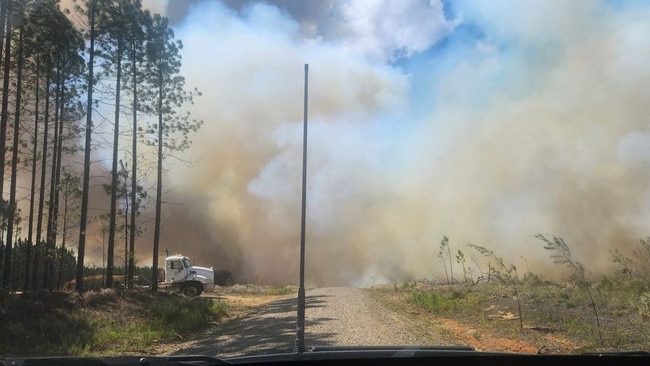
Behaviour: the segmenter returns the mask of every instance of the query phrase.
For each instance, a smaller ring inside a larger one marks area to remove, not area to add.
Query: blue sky
[[[196,86],[204,93],[191,112],[205,121],[190,154],[198,163],[193,167],[171,166],[166,177],[176,199],[195,203],[168,213],[168,220],[201,217],[198,240],[207,244],[196,251],[229,259],[243,275],[281,282],[295,278],[299,217],[303,63],[310,63],[310,129],[308,213],[310,281],[316,284],[357,284],[436,275],[435,254],[442,235],[448,235],[454,248],[463,249],[466,243],[485,245],[504,255],[526,256],[530,265],[544,270],[550,263],[531,235],[542,232],[563,235],[585,262],[605,268],[608,247],[625,250],[647,234],[650,204],[648,182],[650,103],[650,5],[645,2],[551,1],[374,1],[305,1],[250,2],[190,1],[184,9],[168,4],[178,37],[184,41],[184,71],[188,86]],[[170,241],[183,239],[169,232]]]

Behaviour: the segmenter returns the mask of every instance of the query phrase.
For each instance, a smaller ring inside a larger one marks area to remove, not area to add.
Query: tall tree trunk
[[[76,292],[82,292],[84,288],[84,262],[87,222],[87,217],[89,194],[90,162],[92,130],[93,89],[94,79],[93,71],[95,39],[95,0],[90,3],[90,42],[88,68],[87,110],[86,119],[85,144],[84,159],[83,185],[80,220],[76,276]]]
[[[47,161],[49,133],[49,116],[50,94],[50,89],[51,75],[49,70],[46,77],[45,92],[44,129],[43,132],[43,142],[41,162],[41,171],[39,193],[39,200],[37,221],[35,255],[32,282],[32,287],[34,290],[38,288],[38,270],[40,266],[40,254],[44,254],[44,250],[42,240],[42,233],[44,210],[44,206],[45,190]]]
[[[43,275],[43,283],[45,288],[52,289],[54,284],[52,276],[53,272],[56,241],[56,223],[57,217],[56,210],[57,199],[59,192],[59,183],[56,178],[60,152],[59,125],[61,122],[60,107],[62,100],[61,61],[60,59],[58,68],[57,66],[55,105],[54,122],[54,134],[53,139],[54,145],[52,151],[52,160],[50,178],[50,188],[48,212],[47,229],[45,249],[45,261]]]
[[[10,13],[10,2],[8,1],[3,3],[3,10],[7,11],[6,20],[6,33],[4,33],[5,38],[4,55],[3,85],[2,88],[2,103],[0,117],[0,174],[0,199],[4,199],[4,183],[5,161],[8,115],[8,106],[10,90],[9,89],[9,84],[11,68],[11,41],[12,25]],[[4,271],[8,280],[8,268],[10,257],[5,258],[6,264]]]
[[[3,190],[4,184],[5,160],[7,131],[8,118],[9,86],[11,59],[11,17],[7,15],[6,20],[5,50],[2,97],[2,109],[0,113],[0,201],[4,201],[4,194]],[[11,274],[11,246],[7,245],[5,249],[2,288],[9,288],[10,284],[9,281]],[[9,7],[8,1],[3,7]],[[9,9],[6,10],[9,14]]]
[[[0,1],[0,59],[2,59],[3,51],[3,43],[5,35],[5,27],[7,15],[7,13],[9,5],[9,1],[5,0]]]
[[[15,107],[15,114],[13,140],[12,155],[11,181],[10,186],[9,212],[7,224],[6,253],[5,259],[10,258],[12,249],[14,226],[16,211],[17,170],[18,160],[18,153],[20,142],[20,121],[22,86],[22,70],[23,66],[22,43],[22,28],[20,28],[19,33],[17,76]],[[8,278],[5,278],[4,282],[8,282]]]
[[[138,210],[137,199],[137,139],[138,135],[137,118],[138,99],[137,96],[137,71],[136,64],[137,60],[136,51],[136,43],[134,42],[132,46],[132,63],[133,71],[132,75],[133,97],[133,119],[132,123],[133,127],[132,148],[132,162],[131,185],[131,208],[130,225],[129,248],[129,261],[127,283],[129,289],[133,288],[133,282],[135,262],[134,254],[136,227],[136,215]]]
[[[63,284],[63,264],[65,259],[66,237],[67,232],[66,228],[67,226],[68,204],[68,198],[69,192],[65,190],[64,195],[64,202],[63,227],[61,253],[63,254],[59,260],[58,275],[57,289],[62,288]]]
[[[449,261],[450,266],[451,282],[454,283],[454,279],[453,270],[451,254],[450,249],[450,244],[447,244],[447,248]]]
[[[109,235],[107,253],[106,282],[105,287],[112,288],[113,284],[114,259],[115,241],[116,233],[117,207],[118,173],[119,132],[120,97],[121,85],[121,76],[122,42],[120,38],[117,43],[116,78],[115,113],[114,122],[114,130],[112,171],[111,178],[111,196],[109,226]]]
[[[128,236],[129,228],[128,230],[129,224],[129,218],[130,206],[128,197],[125,200],[125,205],[124,228],[124,283],[128,285],[128,265],[129,261],[128,256],[128,250],[129,234]],[[124,183],[125,191],[128,184],[127,178],[125,176],[125,181]]]
[[[40,79],[39,70],[39,60],[37,56],[36,63],[36,72],[34,120],[34,133],[32,159],[32,166],[30,192],[29,223],[28,221],[28,240],[26,248],[25,261],[25,286],[24,290],[28,290],[30,279],[31,248],[34,244],[33,240],[34,218],[36,183],[36,174],[38,155],[38,144],[39,108],[40,96],[39,83]]]
[[[53,215],[51,239],[51,249],[53,253],[56,253],[56,243],[58,235],[59,202],[60,198],[61,177],[63,145],[64,110],[65,102],[65,87],[63,79],[61,82],[61,96],[59,100],[58,125],[58,133],[57,154],[56,152],[57,160],[54,181],[57,188],[55,191],[53,202]],[[50,268],[50,275],[53,280],[56,275],[54,264],[55,255]]]
[[[164,94],[162,68],[159,68],[158,83],[159,90],[158,91],[158,140],[157,163],[157,180],[156,207],[154,233],[153,255],[152,276],[152,290],[157,292],[158,257],[161,223],[162,184],[163,143],[163,111],[162,107],[163,103],[163,92]]]

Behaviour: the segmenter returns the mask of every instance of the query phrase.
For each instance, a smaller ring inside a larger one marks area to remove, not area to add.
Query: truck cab
[[[174,255],[165,258],[164,284],[175,286],[180,286],[180,290],[188,296],[198,296],[205,290],[214,286],[214,272],[212,268],[200,267],[191,265],[188,257],[181,255]]]

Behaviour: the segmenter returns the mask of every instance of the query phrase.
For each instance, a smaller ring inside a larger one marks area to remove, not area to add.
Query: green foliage
[[[409,301],[414,304],[427,309],[435,311],[440,311],[442,306],[443,298],[437,293],[432,291],[428,292],[414,291],[411,295]]]
[[[0,334],[0,355],[7,356],[36,355],[42,356],[55,355],[79,355],[99,352],[103,354],[121,354],[134,349],[142,349],[154,343],[171,339],[202,329],[210,323],[223,318],[227,313],[227,307],[225,303],[204,298],[189,298],[174,294],[154,294],[148,291],[119,291],[104,289],[79,295],[62,292],[50,292],[28,293],[22,295],[0,296],[0,316],[4,329]],[[112,309],[121,309],[117,313]]]
[[[291,294],[296,292],[296,291],[293,287],[289,286],[272,286],[274,287],[269,287],[266,291],[268,295],[286,295]]]
[[[600,319],[595,301],[592,293],[590,289],[590,283],[586,280],[584,268],[582,264],[571,257],[570,249],[562,237],[553,235],[550,239],[540,233],[534,236],[544,243],[544,249],[551,251],[551,258],[553,258],[555,263],[565,264],[566,265],[574,270],[574,275],[571,277],[576,281],[578,285],[584,288],[588,293],[592,309],[595,315],[598,335],[601,345],[604,343],[601,330]]]
[[[416,286],[417,288],[417,284],[414,280],[414,282],[406,282],[401,285],[401,289],[404,290],[408,291],[415,290]]]
[[[521,310],[525,311],[529,327],[523,329],[520,334],[530,335],[532,330],[541,340],[549,332],[562,338],[567,338],[576,344],[575,352],[610,350],[631,350],[644,348],[650,340],[647,329],[650,318],[650,283],[640,270],[639,254],[642,254],[650,240],[642,240],[635,250],[635,255],[630,259],[616,250],[611,251],[614,261],[623,268],[630,267],[635,270],[631,274],[621,271],[622,275],[603,277],[598,281],[588,281],[586,268],[572,256],[571,247],[560,237],[539,236],[554,262],[565,265],[573,271],[571,283],[555,283],[528,270],[523,277],[519,276],[515,265],[508,263],[488,248],[476,245],[468,245],[490,260],[493,265],[489,271],[499,281],[470,285],[430,285],[410,282],[393,285],[390,291],[372,291],[396,309],[403,309],[414,315],[413,307],[474,325],[479,324],[503,334],[512,335],[511,322],[505,320],[513,320],[510,303],[513,294],[520,312],[519,324],[522,329]],[[448,240],[443,239],[439,253],[446,259]],[[456,263],[461,263],[467,254],[461,252],[455,255]]]
[[[127,321],[121,316],[92,318],[92,324],[95,331],[87,350],[92,352],[101,351],[103,355],[107,352],[115,354],[121,354],[134,348],[143,348],[157,342],[175,338],[205,328],[209,323],[220,319],[227,314],[227,307],[225,303],[203,298],[188,298],[181,296],[165,294],[160,294],[152,299],[142,295],[142,299],[132,299],[143,304],[139,309],[140,316],[135,319],[145,319],[137,321]]]
[[[529,326],[517,331],[516,336],[533,337],[543,344],[547,341],[546,335],[569,340],[576,348],[572,348],[575,352],[644,349],[650,340],[648,329],[650,318],[650,282],[635,278],[616,276],[594,283],[592,290],[599,300],[599,311],[603,314],[602,330],[604,347],[594,329],[593,315],[588,294],[582,287],[574,284],[558,283],[541,279],[522,281],[517,288],[527,301],[523,304]],[[513,333],[511,312],[513,308],[511,304],[512,287],[496,282],[468,285],[436,285],[408,282],[370,290],[372,295],[394,310],[402,310],[415,317],[426,317],[428,313],[434,313],[439,317],[448,318],[475,327],[481,327],[490,335],[512,337]]]
[[[456,259],[457,263],[462,264],[460,263],[465,263],[465,260],[463,252],[459,249],[456,255]]]
[[[498,257],[493,251],[481,246],[472,244],[468,244],[469,247],[474,249],[481,254],[490,259],[496,262],[498,266],[497,268],[492,267],[493,274],[498,281],[503,284],[510,285],[517,285],[520,281],[518,275],[516,266],[512,264],[507,265],[504,261],[502,257]]]
[[[637,273],[642,277],[650,278],[650,236],[640,240],[633,252],[634,255]]]
[[[225,303],[219,302],[215,302],[210,299],[197,297],[197,298],[188,299],[181,296],[163,296],[152,303],[146,312],[152,322],[149,324],[154,328],[175,333],[186,333],[196,329],[201,328],[210,322],[217,320],[225,316],[227,310]]]
[[[28,288],[30,284],[25,284],[25,272],[29,269],[28,280],[35,275],[37,287],[41,288],[43,285],[45,253],[54,266],[52,283],[56,289],[62,288],[66,283],[74,278],[76,268],[76,264],[74,252],[69,249],[59,247],[54,249],[45,249],[45,242],[38,243],[35,247],[24,240],[20,239],[13,246],[10,268],[10,275],[7,288],[13,291]],[[0,274],[4,269],[5,246],[0,242]],[[29,268],[27,268],[25,263],[29,263]]]
[[[632,277],[634,270],[634,263],[631,258],[624,255],[616,249],[614,251],[610,250],[612,257],[613,262],[619,265],[619,271],[622,275]]]
[[[435,290],[412,290],[408,298],[408,302],[412,304],[432,312],[438,313],[459,312],[463,313],[468,312],[477,312],[480,303],[481,297],[475,295],[466,291],[456,289],[442,293]]]
[[[443,235],[440,245],[437,257],[442,261],[446,276],[447,284],[449,284],[451,278],[451,283],[455,282],[454,281],[453,271],[452,258],[451,251],[449,242],[449,238]],[[449,263],[449,271],[447,268],[447,259]]]
[[[449,244],[448,246],[449,239],[445,236],[443,236],[443,237],[440,244],[439,250],[437,255],[443,264],[444,270],[445,270],[446,280],[449,285],[449,276],[446,263],[449,250]]]
[[[164,339],[163,334],[159,331],[152,329],[147,323],[141,322],[129,322],[125,324],[124,321],[116,317],[103,317],[92,319],[91,323],[95,332],[86,344],[77,344],[70,350],[69,354],[86,354],[99,351],[103,354],[108,355],[122,355],[134,349],[141,349],[146,347],[157,341]]]
[[[556,236],[554,235],[549,238],[541,234],[538,234],[534,236],[545,244],[543,248],[551,252],[550,256],[554,261],[554,263],[564,264],[573,269],[574,273],[571,279],[584,286],[589,285],[586,279],[583,265],[579,262],[573,259],[572,260],[570,249],[562,237]]]
[[[465,265],[466,261],[464,254],[459,248],[456,254],[456,262],[462,266],[463,270],[463,282],[467,282],[467,269]]]
[[[41,292],[39,293],[29,293],[19,296],[0,296],[0,318],[4,328],[0,335],[0,352],[3,356],[34,355],[42,356],[67,354],[70,346],[84,347],[92,336],[94,332],[92,325],[83,314],[70,311],[76,307],[68,296],[62,293],[53,293]]]
[[[650,292],[647,292],[637,297],[635,300],[633,300],[632,304],[636,309],[642,321],[646,321],[650,319]]]
[[[523,321],[521,301],[519,287],[521,281],[519,279],[516,267],[512,264],[506,265],[502,257],[498,257],[493,251],[481,246],[472,244],[468,244],[469,247],[474,249],[483,255],[493,260],[498,264],[498,268],[494,268],[494,274],[498,281],[501,283],[511,287],[514,293],[518,308],[520,330],[523,329]]]

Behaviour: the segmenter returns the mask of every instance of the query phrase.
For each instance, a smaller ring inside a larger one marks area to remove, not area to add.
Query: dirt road
[[[446,339],[444,334],[433,335],[421,330],[420,326],[402,315],[387,309],[369,297],[368,293],[361,289],[349,288],[324,288],[306,291],[306,321],[305,340],[306,346],[325,345],[411,345],[434,344],[443,345],[458,344],[458,341]],[[294,294],[254,308],[244,315],[209,330],[199,339],[178,344],[168,354],[205,354],[223,357],[293,351],[296,335],[296,299]]]

